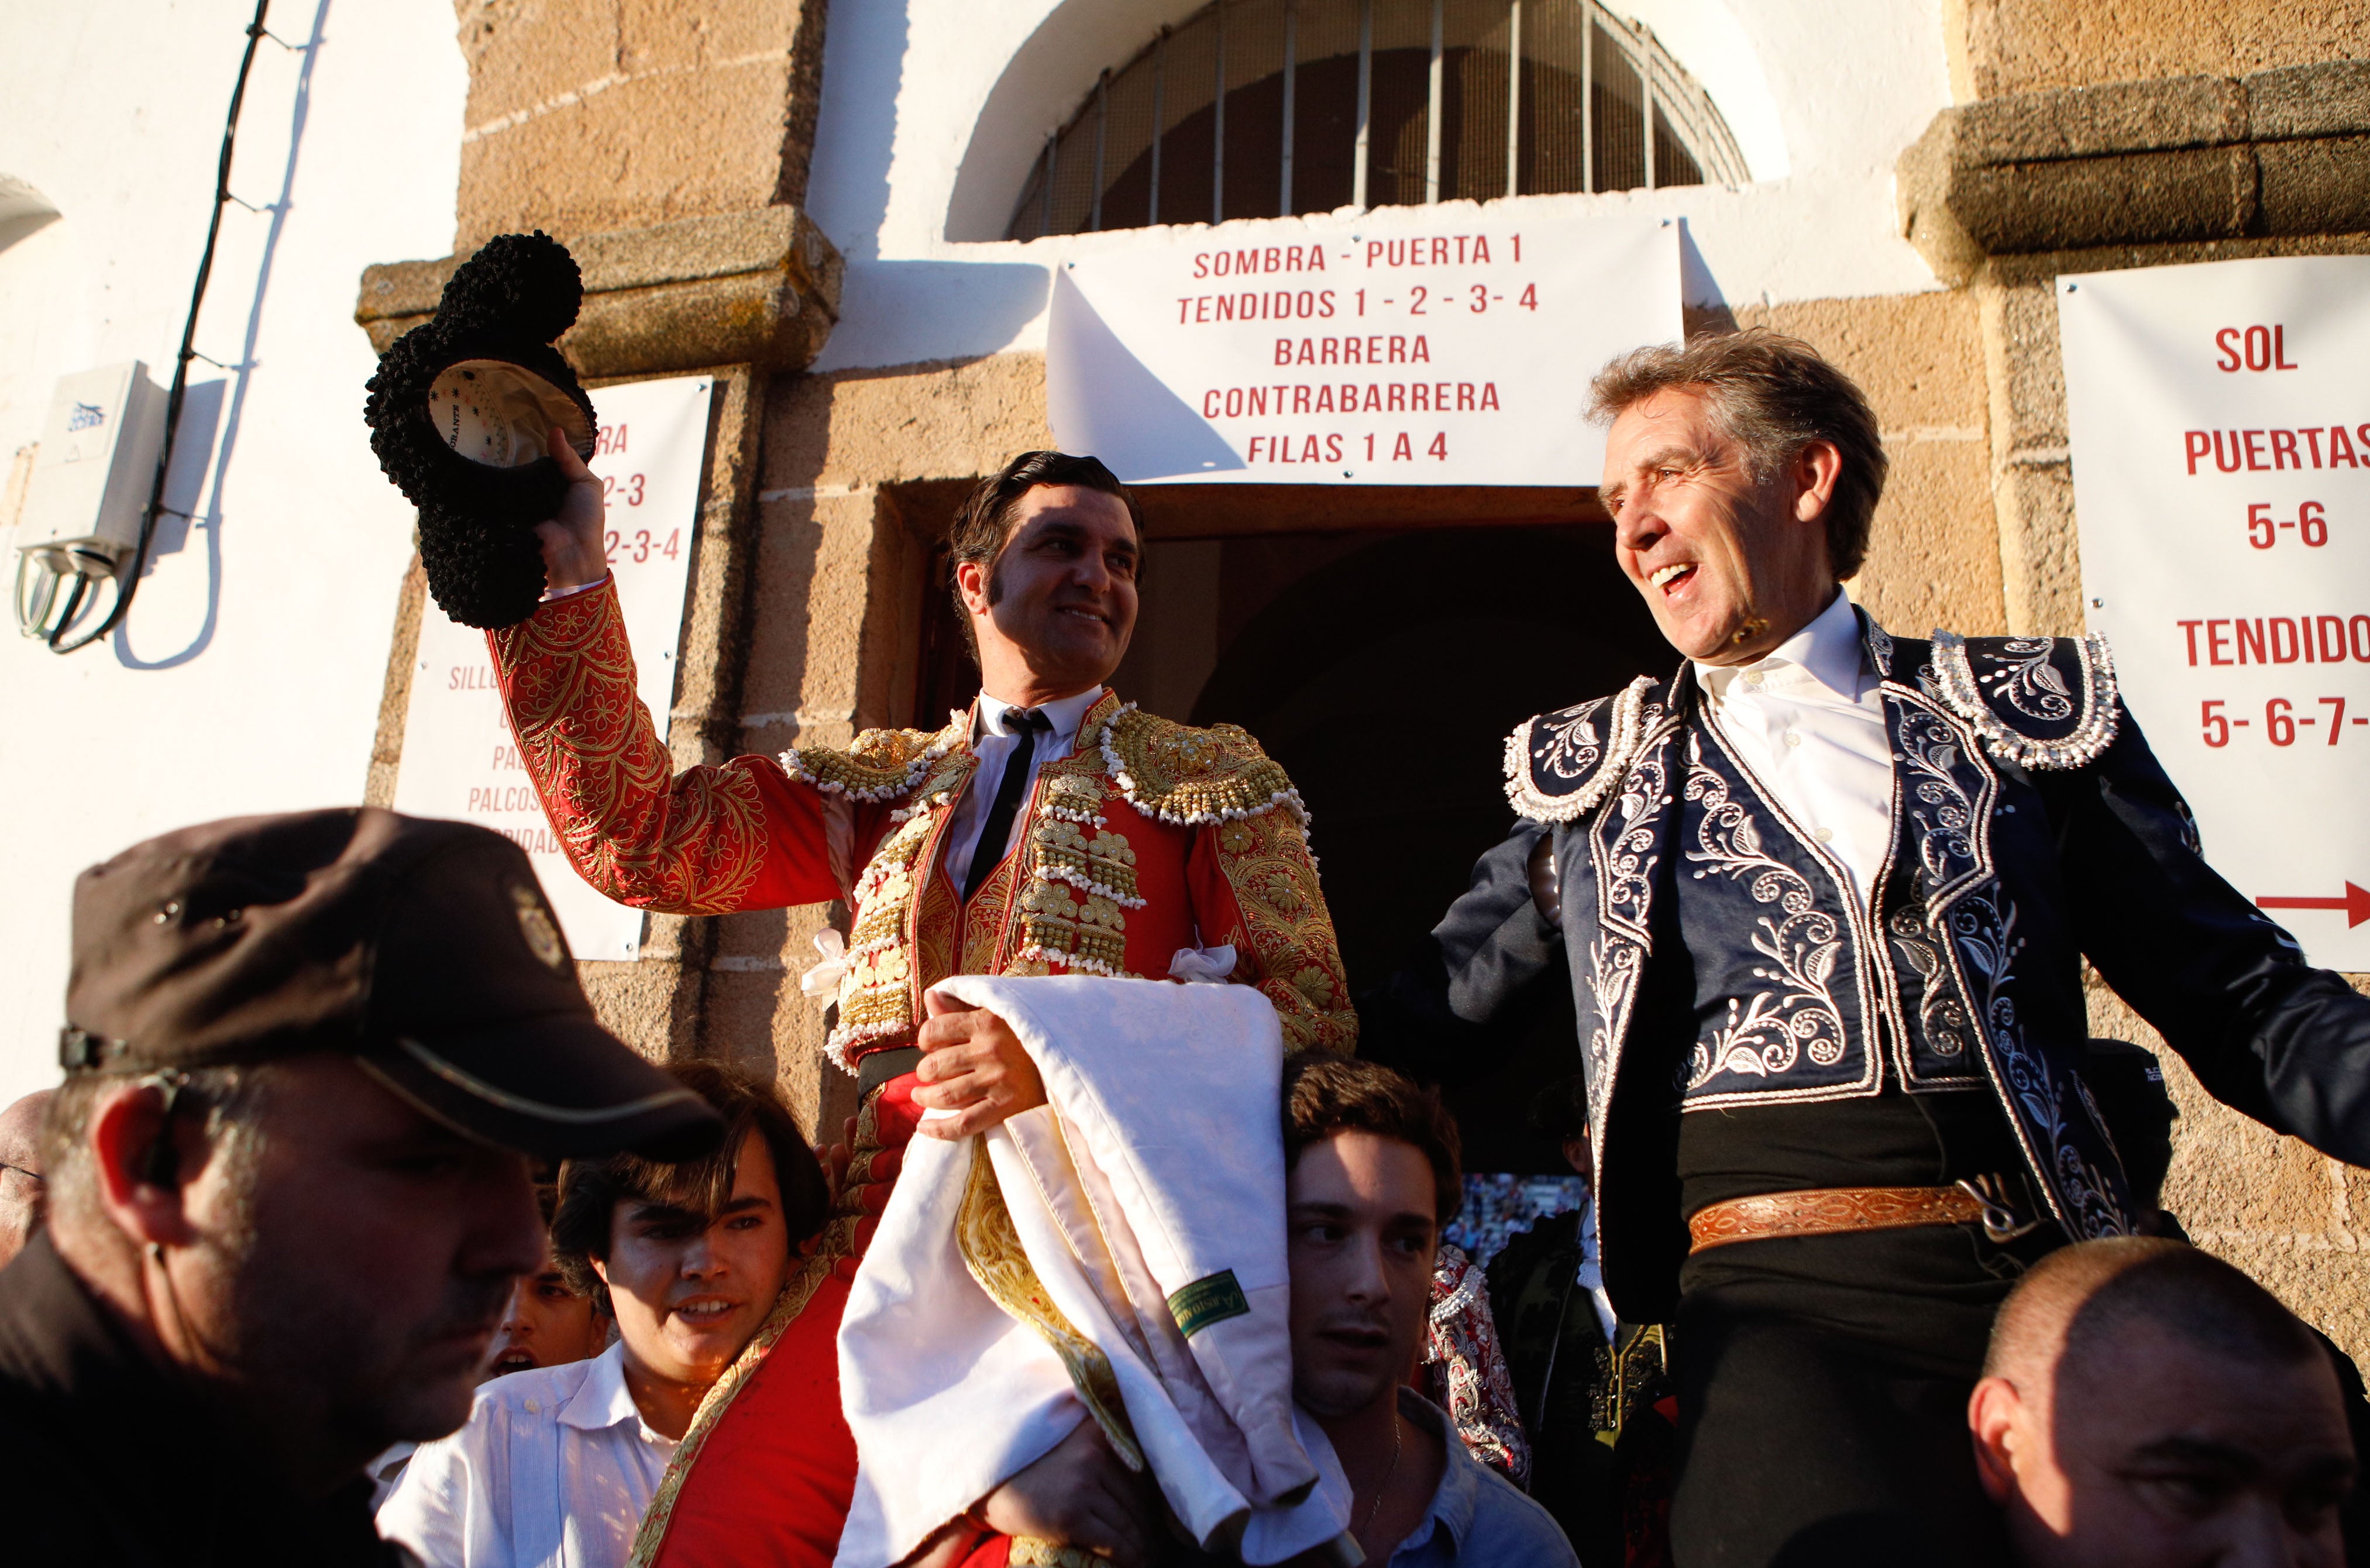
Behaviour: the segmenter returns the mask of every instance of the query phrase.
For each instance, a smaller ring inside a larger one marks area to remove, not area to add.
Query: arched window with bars
[[[1133,227],[1508,196],[1746,182],[1746,163],[1715,105],[1648,29],[1591,0],[1215,0],[1180,26],[1165,29],[1127,63],[1104,73],[1066,124],[1046,139],[1006,231],[1011,239]]]

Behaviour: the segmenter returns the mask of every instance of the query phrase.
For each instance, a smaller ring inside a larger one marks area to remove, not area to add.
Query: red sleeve
[[[1289,810],[1280,807],[1245,818],[1197,829],[1187,869],[1196,922],[1204,946],[1233,945],[1237,951],[1233,981],[1258,986],[1281,1017],[1286,1054],[1312,1047],[1347,1054],[1355,1050],[1358,1023],[1340,957],[1338,942],[1301,821]]]
[[[635,667],[612,583],[542,606],[523,623],[487,634],[511,727],[551,825],[575,869],[598,891],[626,905],[672,913],[711,914],[816,903],[841,896],[827,847],[823,798],[813,786],[793,781],[772,758],[746,756],[672,775],[672,761],[636,693]]]

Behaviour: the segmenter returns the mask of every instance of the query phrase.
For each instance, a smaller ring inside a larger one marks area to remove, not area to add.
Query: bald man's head
[[[45,1207],[45,1189],[39,1150],[40,1132],[52,1091],[43,1090],[21,1098],[0,1112],[0,1266],[14,1257],[40,1224]]]
[[[2331,1365],[2313,1334],[2264,1289],[2230,1264],[2180,1242],[2132,1237],[2085,1243],[2049,1255],[2026,1276],[2001,1309],[1968,1417],[1986,1489],[2007,1508],[2011,1536],[2027,1568],[2107,1568],[2122,1564],[2337,1563],[2341,1554],[2336,1513],[2352,1482],[2353,1461],[2341,1396]]]
[[[2077,1370],[2089,1365],[2092,1350],[2140,1323],[2158,1324],[2196,1346],[2259,1364],[2317,1361],[2325,1354],[2309,1331],[2264,1288],[2234,1266],[2186,1242],[2127,1236],[2061,1249],[2044,1258],[2018,1284],[1996,1317],[1984,1372],[2019,1382],[2046,1375],[2061,1357]]]

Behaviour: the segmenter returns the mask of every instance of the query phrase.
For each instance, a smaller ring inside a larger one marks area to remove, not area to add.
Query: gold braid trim
[[[1110,1560],[1083,1548],[1030,1537],[1015,1537],[1010,1539],[1007,1561],[1009,1568],[1106,1568]]]
[[[1281,813],[1227,823],[1214,830],[1218,863],[1241,908],[1259,971],[1256,984],[1278,1012],[1286,1055],[1312,1047],[1347,1054],[1355,1050],[1358,1026],[1334,928],[1300,824]]]
[[[938,832],[977,762],[967,745],[927,755],[922,762],[922,778],[905,806],[892,814],[900,823],[860,871],[850,897],[857,914],[846,949],[848,963],[839,991],[837,1022],[825,1043],[825,1056],[851,1073],[857,1070],[853,1053],[872,1043],[903,1041],[915,1030],[919,988],[915,968],[916,922],[932,873]]]
[[[982,1287],[1009,1316],[1039,1332],[1064,1362],[1077,1393],[1123,1463],[1138,1474],[1145,1470],[1145,1461],[1126,1411],[1116,1375],[1106,1355],[1071,1323],[1043,1287],[1017,1233],[984,1143],[975,1136],[966,1189],[958,1214],[958,1241],[968,1269]]]
[[[1100,747],[1111,778],[1136,810],[1175,825],[1204,825],[1260,815],[1283,805],[1305,824],[1309,814],[1283,767],[1269,757],[1247,731],[1230,724],[1196,730],[1128,706],[1112,717],[1102,732]]]
[[[948,726],[936,733],[900,730],[872,730],[860,732],[846,750],[821,746],[795,748],[780,753],[779,761],[790,778],[812,784],[824,792],[844,794],[855,800],[876,803],[892,800],[916,788],[937,760],[963,742],[969,722],[968,714],[952,713]]]
[[[650,1568],[668,1530],[673,1508],[686,1477],[716,1424],[786,1330],[799,1316],[830,1272],[835,1258],[827,1247],[806,1260],[795,1272],[754,1337],[703,1399],[668,1465],[637,1533],[627,1568]]]
[[[1028,880],[1018,897],[1018,945],[1010,956],[1020,963],[1058,963],[1072,971],[1111,976],[1124,975],[1126,910],[1145,906],[1137,888],[1137,853],[1123,836],[1110,829],[1100,810],[1106,797],[1105,762],[1097,749],[1044,764],[1040,772],[1041,802],[1026,845]]]

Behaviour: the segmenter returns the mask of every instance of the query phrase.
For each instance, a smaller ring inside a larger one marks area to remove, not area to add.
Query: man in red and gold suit
[[[699,1413],[645,1523],[636,1562],[669,1568],[744,1562],[829,1563],[851,1493],[855,1457],[838,1408],[834,1336],[846,1286],[911,1136],[962,1138],[1045,1101],[1035,1069],[1009,1028],[986,1011],[934,1010],[928,989],[954,974],[1123,975],[1228,980],[1259,987],[1280,1015],[1286,1048],[1353,1049],[1357,1026],[1306,837],[1305,809],[1283,771],[1239,728],[1193,729],[1137,710],[1106,688],[1136,621],[1142,518],[1132,495],[1096,458],[1027,452],[972,491],[950,529],[955,590],[984,680],[979,700],[939,731],[867,731],[846,748],[807,747],[671,774],[669,756],[636,698],[633,661],[604,559],[602,489],[562,441],[553,446],[573,484],[560,516],[542,527],[549,591],[535,615],[489,638],[518,745],[569,859],[594,887],[627,905],[676,913],[718,914],[846,899],[853,914],[829,1055],[862,1083],[847,1191],[824,1244],[839,1258],[833,1286],[773,1331]],[[1126,1566],[1148,1551],[1140,1492],[1090,1423],[953,1520],[930,1559],[1000,1564],[1007,1537],[1099,1552]]]

